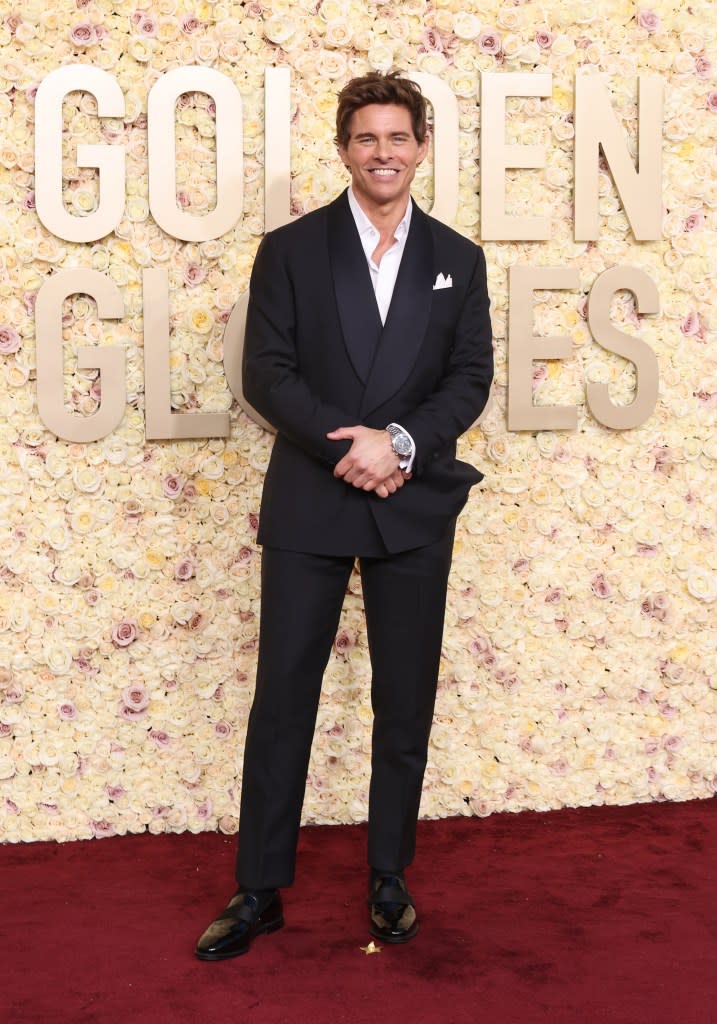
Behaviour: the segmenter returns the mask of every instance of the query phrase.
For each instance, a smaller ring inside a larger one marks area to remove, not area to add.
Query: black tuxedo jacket
[[[439,538],[466,502],[470,487],[483,478],[475,468],[455,458],[456,438],[474,422],[487,402],[493,371],[492,342],[484,256],[480,247],[413,206],[410,227],[385,326],[381,322],[364,252],[345,191],[337,200],[264,236],[252,272],[243,361],[243,385],[246,398],[278,431],[264,485],[258,542],[289,550],[328,555],[383,555],[429,544]],[[396,421],[412,434],[417,450],[412,479],[385,500],[334,477],[332,470],[351,445],[327,439],[328,431],[359,423],[380,429]],[[439,274],[451,278],[452,286],[433,289]]]

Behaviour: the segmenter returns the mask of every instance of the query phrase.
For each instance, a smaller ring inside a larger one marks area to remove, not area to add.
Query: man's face
[[[410,112],[406,107],[390,104],[371,104],[358,109],[352,116],[350,124],[350,136],[346,147],[339,146],[340,157],[351,173],[353,190],[359,202],[366,210],[384,208],[392,204],[405,205],[408,200],[410,185],[414,177],[417,165],[424,159],[429,142],[418,143],[413,132]]]

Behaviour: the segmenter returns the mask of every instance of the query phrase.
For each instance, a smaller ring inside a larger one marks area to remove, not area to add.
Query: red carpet
[[[0,847],[2,958],[0,962],[1,1019],[26,1024],[88,1024],[198,1022],[273,1024],[363,1024],[386,1021],[452,1024],[593,1024],[712,1024],[717,1018],[717,826],[714,801],[700,801],[421,822],[418,859],[408,876],[421,916],[421,931],[412,943],[367,956],[358,948],[367,944],[364,901],[364,827],[302,829],[298,880],[285,895],[287,926],[277,934],[258,938],[248,956],[218,964],[196,962],[192,955],[193,942],[231,894],[234,839],[217,834],[124,837],[67,844],[33,844]]]

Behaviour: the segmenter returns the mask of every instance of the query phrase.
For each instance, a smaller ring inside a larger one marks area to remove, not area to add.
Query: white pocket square
[[[445,276],[441,273],[439,273],[433,286],[433,290],[452,288],[452,276],[449,274]]]

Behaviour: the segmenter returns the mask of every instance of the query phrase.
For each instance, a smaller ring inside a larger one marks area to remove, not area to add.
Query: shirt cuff
[[[402,458],[399,464],[399,468],[406,472],[411,472],[416,454],[416,446],[414,440],[408,431],[398,423],[392,422],[387,426],[396,427],[409,438],[412,448],[410,455]]]

